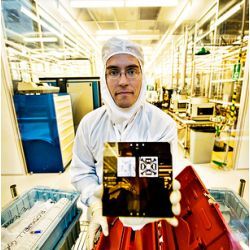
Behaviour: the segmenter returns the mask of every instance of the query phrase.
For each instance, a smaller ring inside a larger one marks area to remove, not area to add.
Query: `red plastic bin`
[[[182,196],[181,203],[181,213],[178,217],[179,224],[178,227],[173,227],[163,220],[145,225],[141,230],[134,231],[129,227],[124,227],[118,218],[108,218],[109,224],[109,236],[105,237],[102,233],[95,247],[95,250],[196,250],[200,249],[215,250],[237,250],[241,248],[238,242],[234,239],[232,234],[219,209],[219,205],[213,199],[195,171],[191,166],[187,166],[176,178],[181,184],[181,192]]]

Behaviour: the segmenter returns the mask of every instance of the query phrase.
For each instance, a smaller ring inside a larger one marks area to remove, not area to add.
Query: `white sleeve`
[[[99,180],[96,171],[95,160],[92,153],[90,149],[89,137],[85,130],[87,130],[84,122],[82,121],[79,126],[76,135],[74,143],[73,151],[73,155],[71,165],[71,182],[77,190],[81,192],[81,200],[85,205],[89,206],[98,199],[93,195],[100,186]]]

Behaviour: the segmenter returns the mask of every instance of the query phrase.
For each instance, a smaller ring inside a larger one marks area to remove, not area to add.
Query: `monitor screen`
[[[170,144],[166,142],[109,142],[104,144],[103,188],[104,186],[103,201],[103,216],[121,216],[144,217],[172,217],[171,203],[169,199],[170,194],[172,191],[172,156],[170,150]]]

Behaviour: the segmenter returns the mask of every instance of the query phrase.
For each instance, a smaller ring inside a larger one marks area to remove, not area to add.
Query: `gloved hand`
[[[133,230],[139,230],[146,224],[161,220],[165,220],[170,224],[173,226],[177,226],[178,225],[178,221],[176,217],[168,218],[151,218],[133,217],[119,217],[120,221],[122,222],[124,226],[132,227]],[[180,181],[178,181],[174,179],[173,182],[173,190],[171,194],[170,195],[170,201],[172,204],[172,211],[174,215],[179,215],[181,211],[180,202],[181,198],[181,194],[179,190],[181,186],[179,182]]]
[[[102,216],[102,200],[100,199],[98,199],[90,206],[91,214],[90,222],[87,234],[87,250],[91,250],[92,249],[94,245],[94,241],[95,235],[96,233],[100,226],[102,229],[102,231],[105,236],[108,236],[109,233],[108,228],[107,218],[104,216]]]
[[[180,182],[175,179],[173,181],[173,190],[171,194],[170,195],[170,201],[172,204],[172,211],[174,215],[179,215],[181,211],[180,201],[181,199],[181,195],[180,190],[179,192],[181,186]],[[178,226],[178,221],[175,216],[171,218],[166,218],[166,221],[173,226]]]

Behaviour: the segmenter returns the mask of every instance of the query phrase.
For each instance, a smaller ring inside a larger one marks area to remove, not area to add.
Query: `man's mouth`
[[[120,91],[115,93],[116,97],[118,95],[130,95],[128,94],[133,95],[133,91]]]

